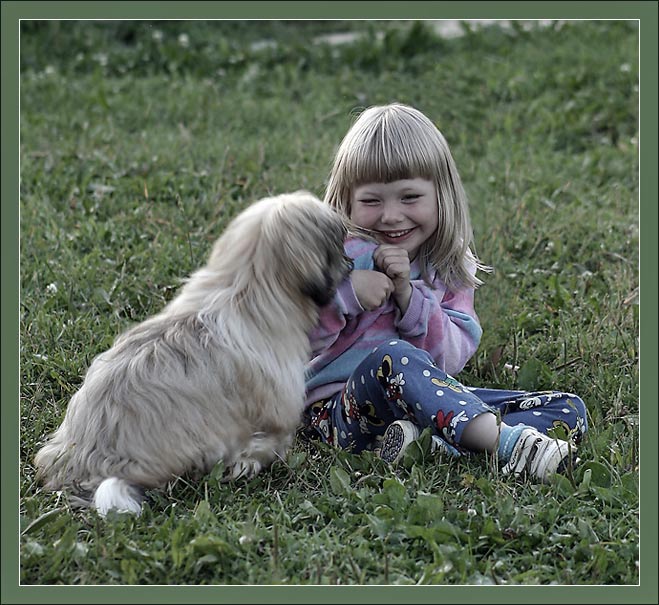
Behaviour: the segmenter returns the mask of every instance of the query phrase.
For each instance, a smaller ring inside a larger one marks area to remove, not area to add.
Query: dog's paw
[[[261,463],[256,460],[248,458],[241,458],[232,465],[229,470],[229,475],[230,479],[247,479],[252,477],[259,473],[262,469]]]

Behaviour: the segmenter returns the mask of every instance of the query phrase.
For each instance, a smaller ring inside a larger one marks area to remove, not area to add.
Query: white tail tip
[[[122,479],[111,477],[103,481],[96,490],[93,504],[100,516],[105,517],[109,511],[124,512],[134,514],[139,516],[141,512],[141,498],[138,489]]]

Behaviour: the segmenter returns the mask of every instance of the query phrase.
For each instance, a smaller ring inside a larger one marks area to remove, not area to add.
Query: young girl
[[[481,282],[475,275],[477,270],[487,270],[471,250],[473,237],[465,192],[445,139],[427,116],[406,105],[374,106],[362,113],[338,148],[324,200],[348,219],[352,234],[346,242],[346,252],[354,261],[354,271],[340,286],[332,302],[321,310],[319,321],[311,336],[313,358],[307,366],[307,423],[325,442],[357,452],[374,449],[387,462],[395,462],[426,426],[433,429],[433,445],[455,455],[487,452],[497,456],[503,474],[523,475],[543,481],[575,461],[576,445],[587,429],[585,404],[576,395],[560,392],[531,393],[466,387],[451,377],[461,371],[478,346],[482,332],[474,307],[474,290]],[[546,434],[551,428],[562,427],[572,438],[567,442]]]

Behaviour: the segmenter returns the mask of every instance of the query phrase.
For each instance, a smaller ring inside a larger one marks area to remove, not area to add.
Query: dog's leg
[[[100,484],[95,493],[93,504],[100,516],[105,517],[110,510],[118,512],[126,512],[138,515],[141,513],[141,503],[143,499],[143,494],[140,488],[131,484],[120,478],[112,477],[105,480]]]
[[[276,435],[263,432],[255,432],[250,440],[237,459],[233,462],[229,468],[229,475],[231,479],[244,478],[250,478],[256,475],[263,469],[269,467],[272,462],[277,458],[283,458],[292,441],[291,435],[285,434],[280,434]]]
[[[262,469],[261,463],[253,459],[245,458],[241,458],[233,464],[229,471],[229,478],[233,480],[241,478],[248,479],[253,477],[259,473]]]

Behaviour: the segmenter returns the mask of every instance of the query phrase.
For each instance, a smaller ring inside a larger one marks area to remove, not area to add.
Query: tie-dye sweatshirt
[[[331,397],[341,391],[346,382],[359,363],[377,346],[388,339],[399,338],[430,353],[439,367],[450,375],[457,374],[476,351],[482,332],[474,307],[474,289],[468,288],[453,292],[436,276],[432,289],[422,278],[418,261],[411,264],[411,281],[413,292],[406,312],[402,314],[391,297],[383,306],[371,311],[364,310],[357,299],[351,280],[347,279],[340,285],[332,302],[321,309],[318,323],[310,335],[312,358],[306,369],[307,405]],[[354,259],[354,269],[372,270],[374,265],[372,256],[377,244],[355,238],[348,238],[345,247],[347,255]]]

